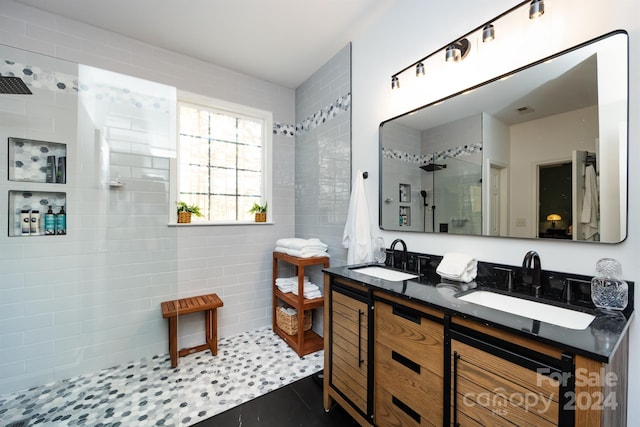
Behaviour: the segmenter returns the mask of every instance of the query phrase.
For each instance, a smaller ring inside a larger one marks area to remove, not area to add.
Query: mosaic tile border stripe
[[[273,122],[273,134],[292,137],[306,133],[341,114],[349,111],[351,107],[351,93],[348,93],[312,115],[294,126],[294,125],[277,122]]]
[[[4,58],[0,64],[0,76],[19,77],[31,88],[40,88],[60,92],[75,94],[79,92],[88,93],[95,92],[96,99],[105,99],[115,102],[132,105],[138,108],[149,108],[169,111],[166,99],[152,97],[139,94],[127,88],[110,87],[105,85],[99,85],[93,88],[79,83],[79,77],[74,75],[64,73],[45,70],[41,68],[15,62]],[[308,132],[341,114],[349,111],[351,107],[351,93],[349,92],[296,125],[279,122],[273,122],[273,134],[292,137]]]
[[[4,59],[0,64],[0,76],[17,77],[21,78],[29,88],[38,89],[44,89],[56,92],[76,95],[80,92],[84,95],[92,95],[97,99],[142,108],[167,112],[172,110],[168,99],[137,93],[131,88],[110,86],[103,84],[97,84],[93,87],[88,85],[79,83],[79,76],[60,72],[49,71],[41,68]]]
[[[426,154],[427,155],[410,153],[396,149],[382,148],[382,152],[383,158],[397,160],[404,162],[424,165],[436,161],[441,161],[450,158],[458,158],[482,152],[482,143],[474,143],[456,147],[443,151]]]

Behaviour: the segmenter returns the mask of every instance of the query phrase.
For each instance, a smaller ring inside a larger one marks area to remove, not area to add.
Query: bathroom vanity
[[[324,408],[329,411],[333,403],[339,404],[362,425],[391,426],[484,426],[488,425],[577,426],[618,426],[626,424],[626,388],[628,344],[627,330],[633,314],[633,291],[627,309],[621,312],[599,311],[578,302],[576,311],[593,316],[588,326],[566,327],[513,314],[460,299],[461,295],[480,290],[504,294],[499,272],[507,267],[480,263],[478,280],[470,284],[442,283],[434,268],[438,257],[433,256],[421,275],[413,279],[395,281],[382,279],[358,272],[359,266],[325,268],[325,345]],[[552,287],[560,276],[563,283],[568,283],[561,273],[543,272],[543,288],[541,298],[524,296],[529,300],[556,306],[564,305],[553,301],[556,294]],[[518,297],[520,277],[516,271],[512,295]]]

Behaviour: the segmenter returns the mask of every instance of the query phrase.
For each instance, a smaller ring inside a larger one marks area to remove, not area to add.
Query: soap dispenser
[[[64,206],[62,206],[59,212],[56,216],[55,226],[56,232],[56,234],[61,235],[65,235],[66,233],[66,215],[65,211]]]
[[[50,207],[49,205],[48,210],[44,216],[44,225],[45,235],[55,235],[56,233],[56,217],[54,214],[51,205]]]

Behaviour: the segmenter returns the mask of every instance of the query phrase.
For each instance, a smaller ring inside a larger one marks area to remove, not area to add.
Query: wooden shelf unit
[[[304,299],[304,271],[305,267],[317,265],[321,265],[325,268],[330,266],[329,257],[298,258],[279,252],[273,252],[273,326],[273,330],[301,357],[307,354],[323,349],[325,340],[312,330],[304,331],[303,323],[304,317],[304,311],[322,307],[324,306],[324,297],[309,299]],[[278,277],[278,264],[280,261],[289,263],[295,267],[296,274],[298,278],[298,296],[291,293],[284,293],[279,290],[276,285],[276,280]],[[298,332],[294,335],[289,335],[285,331],[278,327],[276,319],[276,311],[278,307],[278,300],[296,309],[298,313]]]

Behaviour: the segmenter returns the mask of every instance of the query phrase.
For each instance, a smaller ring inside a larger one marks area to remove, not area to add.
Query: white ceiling
[[[290,88],[296,88],[399,0],[140,0],[15,0],[21,3],[29,5],[149,43],[153,45],[191,56]]]

